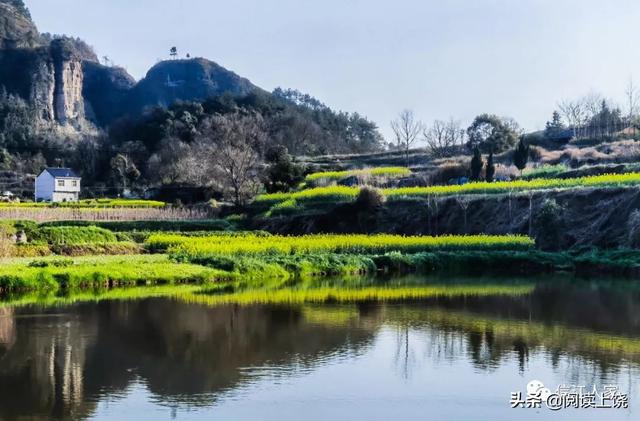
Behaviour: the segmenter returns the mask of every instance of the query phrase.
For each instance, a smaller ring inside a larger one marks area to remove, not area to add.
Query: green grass
[[[569,170],[570,168],[564,164],[559,164],[553,165],[547,164],[537,168],[525,169],[523,172],[521,179],[528,180],[539,178],[551,178]]]
[[[148,284],[170,284],[182,282],[192,282],[199,283],[231,279],[230,274],[222,271],[197,265],[171,262],[166,256],[99,256],[101,257],[66,259],[54,258],[11,260],[0,265],[0,293],[43,290],[55,291],[61,288],[69,289]]]
[[[116,242],[118,239],[114,233],[106,229],[93,226],[53,226],[51,227],[43,227],[38,229],[32,233],[34,237],[29,240],[35,241],[42,241],[52,245],[71,245],[84,244],[107,243]]]

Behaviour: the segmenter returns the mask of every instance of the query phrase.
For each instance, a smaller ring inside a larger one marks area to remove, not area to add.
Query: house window
[[[77,180],[73,180],[72,182],[72,186],[75,187],[79,186],[78,185],[78,184]]]
[[[64,180],[58,180],[57,182],[57,186],[60,187],[64,187],[65,183],[64,184]]]

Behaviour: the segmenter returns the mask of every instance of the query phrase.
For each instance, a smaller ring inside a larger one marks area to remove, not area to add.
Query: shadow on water
[[[461,280],[444,285],[438,278],[426,283],[418,278],[391,279],[382,284],[378,280],[348,281],[353,291],[370,289],[366,295],[339,295],[346,285],[330,280],[315,289],[330,291],[330,299],[307,288],[272,294],[270,300],[259,294],[254,304],[245,296],[235,302],[229,296],[211,295],[195,287],[166,287],[143,290],[81,294],[75,297],[24,297],[0,308],[0,420],[22,417],[76,419],[94,415],[103,399],[126,396],[133,385],[144,384],[153,400],[167,406],[214,407],[223,395],[260,380],[261,376],[313,375],[313,371],[336,358],[355,359],[368,353],[385,333],[394,332],[395,358],[402,362],[402,376],[410,376],[410,338],[418,337],[438,352],[423,354],[433,362],[437,355],[450,363],[467,361],[477,369],[491,372],[515,357],[517,369],[523,371],[532,353],[544,352],[553,369],[564,356],[578,362],[575,367],[589,366],[602,375],[615,375],[622,365],[640,363],[640,288],[621,282],[526,281],[496,282]],[[295,299],[296,294],[306,294],[304,300]],[[393,296],[393,290],[405,291]]]

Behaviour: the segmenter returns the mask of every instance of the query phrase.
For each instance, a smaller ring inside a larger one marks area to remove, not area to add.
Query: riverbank
[[[371,276],[373,286],[391,276],[414,274],[425,276],[463,276],[479,278],[485,276],[548,276],[558,273],[581,277],[637,277],[640,273],[640,251],[591,251],[583,253],[551,253],[532,250],[492,250],[440,251],[412,253],[391,252],[382,254],[356,254],[318,253],[287,255],[269,254],[261,256],[210,256],[205,259],[194,257],[191,262],[187,257],[170,254],[143,255],[27,258],[4,260],[0,266],[0,293],[5,295],[35,292],[53,293],[69,290],[114,289],[133,286],[189,284],[207,286],[209,293],[226,294],[243,291],[274,290],[302,286],[310,288],[322,287],[325,278],[338,277],[345,280],[344,287],[349,287],[349,281]]]

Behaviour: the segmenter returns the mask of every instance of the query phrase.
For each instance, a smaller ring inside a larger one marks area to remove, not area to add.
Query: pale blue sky
[[[621,102],[630,76],[640,82],[640,1],[633,0],[211,0],[26,0],[40,31],[79,36],[95,47],[99,56],[107,55],[138,79],[158,60],[167,57],[169,47],[176,44],[180,52],[211,59],[269,90],[278,86],[295,88],[313,95],[334,108],[360,112],[378,123],[385,135],[390,136],[389,122],[402,108],[411,108],[424,121],[453,116],[467,124],[479,113],[487,112],[514,117],[526,129],[541,128],[559,99],[583,95],[594,89]]]

